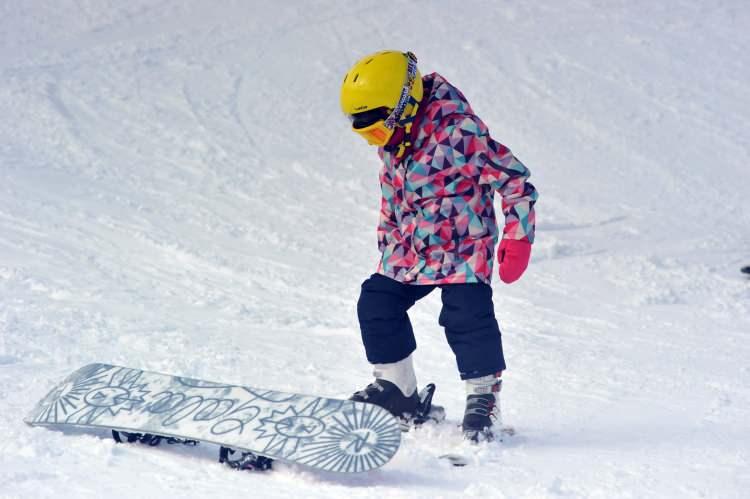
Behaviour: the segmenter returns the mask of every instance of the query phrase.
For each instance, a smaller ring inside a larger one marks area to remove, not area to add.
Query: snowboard
[[[319,470],[346,473],[365,472],[382,466],[390,460],[399,448],[402,430],[399,421],[386,410],[372,404],[213,382],[112,365],[96,363],[80,368],[51,390],[24,420],[27,424],[61,429],[72,427],[113,430],[113,435],[155,435],[176,441],[203,442],[221,446],[223,455],[227,448]]]

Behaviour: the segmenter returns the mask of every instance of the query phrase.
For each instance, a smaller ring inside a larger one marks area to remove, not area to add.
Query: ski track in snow
[[[127,3],[38,0],[0,4],[0,355],[0,497],[237,497],[251,491],[258,497],[745,497],[750,486],[750,284],[737,270],[750,262],[750,142],[750,91],[747,87],[750,10],[745,2],[613,2],[606,5],[591,1],[492,4],[335,2],[321,0],[285,3],[142,0]],[[344,397],[371,379],[359,338],[355,307],[360,284],[377,264],[375,229],[379,199],[377,155],[352,134],[338,110],[339,79],[359,55],[385,47],[412,49],[425,72],[438,71],[462,89],[494,134],[529,166],[540,195],[537,239],[528,273],[514,286],[492,285],[509,366],[502,398],[504,421],[518,432],[503,442],[473,449],[462,443],[457,427],[463,408],[463,387],[437,321],[441,301],[436,291],[411,311],[419,345],[415,363],[420,381],[437,383],[436,402],[447,407],[449,422],[405,434],[402,449],[384,469],[357,476],[326,474],[283,465],[271,474],[238,473],[216,463],[217,448],[179,449],[116,445],[106,434],[49,431],[24,426],[22,418],[55,382],[83,364],[100,361],[199,378]],[[458,449],[468,455],[472,465],[453,469],[437,456]]]

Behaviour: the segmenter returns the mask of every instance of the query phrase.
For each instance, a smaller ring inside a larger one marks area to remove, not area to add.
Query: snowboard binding
[[[264,471],[271,470],[273,461],[272,459],[249,452],[243,451],[236,451],[228,447],[221,446],[220,453],[219,462],[237,470],[250,471]]]
[[[415,426],[419,426],[430,421],[437,423],[444,421],[446,417],[444,407],[432,404],[432,400],[436,389],[435,383],[428,383],[419,393],[419,404],[416,411],[411,420],[411,423]]]
[[[112,430],[113,439],[118,443],[139,443],[151,446],[157,446],[164,442],[170,445],[179,445],[196,446],[199,442],[196,440],[175,438],[152,434],[145,433],[143,434]]]
[[[237,451],[228,447],[220,446],[219,462],[228,466],[234,469],[241,470],[265,471],[271,469],[273,460],[269,458],[255,454],[251,452]],[[145,433],[134,433],[115,430],[112,430],[113,439],[118,443],[138,443],[154,447],[159,445],[163,442],[170,445],[183,445],[194,446],[198,445],[198,441],[189,439],[181,439],[177,438]]]

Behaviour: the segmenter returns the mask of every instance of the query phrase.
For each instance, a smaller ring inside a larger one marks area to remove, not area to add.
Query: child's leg
[[[408,357],[417,347],[407,311],[417,300],[425,296],[434,289],[434,286],[407,285],[379,274],[374,274],[363,283],[357,308],[362,338],[368,361],[373,364],[382,364],[395,363]]]
[[[455,284],[442,286],[442,296],[443,306],[439,321],[445,329],[447,339],[456,357],[458,368],[462,379],[472,379],[503,371],[506,367],[503,354],[500,329],[495,318],[492,300],[492,290],[489,285],[482,283],[471,283],[469,284]]]
[[[396,385],[403,395],[391,399],[391,395],[381,393],[374,396],[386,399],[382,402],[389,407],[394,404],[406,412],[413,412],[416,396],[417,381],[412,362],[411,354],[417,346],[407,311],[415,302],[433,290],[435,286],[420,286],[404,284],[379,274],[375,274],[363,283],[362,290],[358,303],[358,313],[362,337],[368,360],[374,366],[373,375],[379,380],[386,380]]]

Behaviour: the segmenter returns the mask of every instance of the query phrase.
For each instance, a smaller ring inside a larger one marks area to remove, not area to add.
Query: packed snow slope
[[[750,481],[750,286],[738,270],[750,261],[750,68],[750,5],[744,1],[409,2],[111,0],[85,1],[0,2],[0,497],[6,497],[352,497],[747,497]],[[462,90],[496,137],[529,166],[540,194],[537,237],[529,270],[516,285],[493,284],[509,367],[502,398],[505,424],[515,427],[517,436],[469,452],[473,465],[454,469],[437,458],[457,445],[464,391],[438,321],[439,292],[428,297],[411,311],[419,345],[415,360],[420,383],[435,381],[449,423],[406,434],[399,454],[382,469],[358,476],[326,475],[284,465],[271,474],[238,473],[215,463],[215,448],[161,449],[117,445],[105,435],[57,432],[25,426],[21,419],[58,380],[83,364],[100,361],[206,379],[347,398],[371,379],[359,337],[355,306],[361,282],[376,268],[379,165],[375,151],[352,133],[337,104],[342,75],[358,57],[384,47],[415,51],[423,73],[438,71]]]

